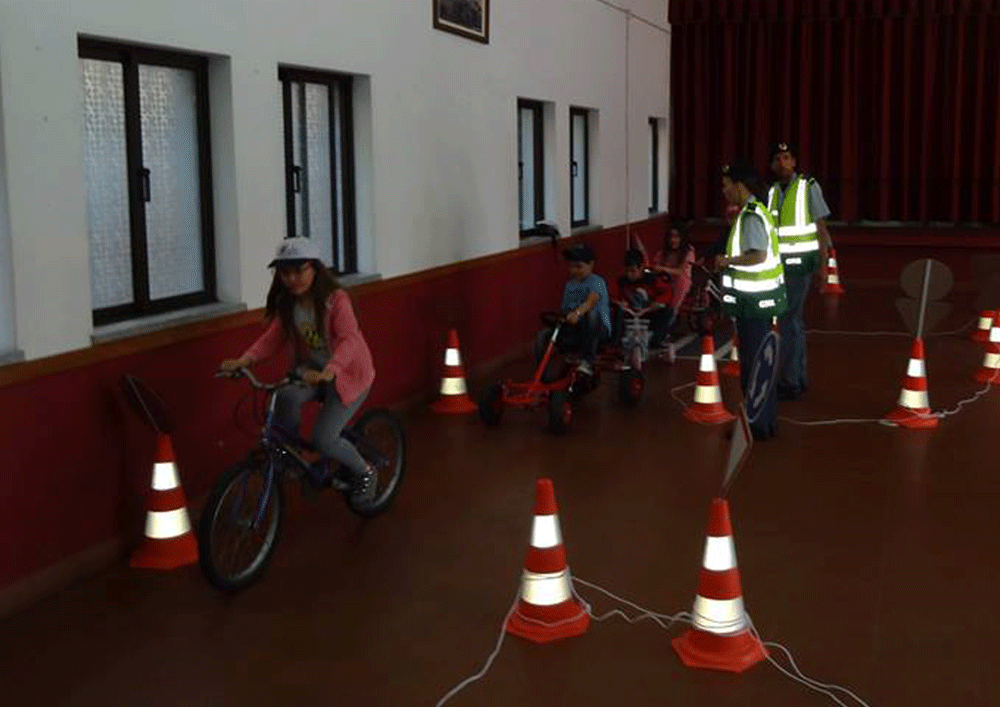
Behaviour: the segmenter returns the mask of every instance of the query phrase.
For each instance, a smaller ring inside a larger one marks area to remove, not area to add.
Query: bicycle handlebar
[[[295,375],[288,375],[276,382],[272,383],[264,383],[257,379],[251,370],[247,368],[239,368],[232,371],[218,371],[214,374],[216,378],[246,378],[253,388],[270,392],[288,384],[302,381]]]

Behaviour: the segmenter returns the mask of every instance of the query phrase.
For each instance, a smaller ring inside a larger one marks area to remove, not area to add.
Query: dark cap
[[[587,244],[579,243],[563,250],[563,255],[564,259],[570,262],[574,262],[589,263],[594,262],[595,258],[593,250]]]
[[[749,185],[759,180],[759,176],[751,163],[745,158],[741,157],[722,167],[722,174],[728,177],[735,182],[741,182],[745,185]]]
[[[644,261],[643,255],[640,250],[634,248],[628,250],[625,252],[624,265],[627,267],[637,267],[642,265]]]
[[[795,153],[794,145],[789,142],[776,142],[771,147],[769,154],[769,161],[773,161],[776,155],[782,152],[788,152],[794,155]]]

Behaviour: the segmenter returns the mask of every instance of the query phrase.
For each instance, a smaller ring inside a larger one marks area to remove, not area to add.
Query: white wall
[[[554,184],[549,180],[561,230],[569,234],[569,105],[582,105],[598,111],[599,202],[594,211],[606,227],[626,220],[625,155],[625,109],[626,15],[595,0],[498,0],[492,4],[490,44],[484,45],[432,29],[430,0],[176,0],[160,3],[125,0],[0,0],[0,80],[14,272],[17,343],[30,359],[86,346],[92,334],[77,44],[79,34],[203,53],[213,57],[211,73],[213,160],[220,297],[260,306],[268,276],[263,267],[284,230],[282,123],[278,63],[360,74],[357,99],[359,248],[362,268],[388,277],[517,247],[516,99],[520,96],[555,102]],[[630,24],[630,216],[646,218],[646,122],[650,116],[667,117],[669,39],[666,33],[634,19]],[[617,4],[658,25],[666,24],[666,0],[617,0]]]

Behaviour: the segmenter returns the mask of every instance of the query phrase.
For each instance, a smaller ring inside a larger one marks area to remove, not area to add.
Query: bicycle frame
[[[268,460],[263,489],[251,527],[255,531],[263,520],[276,481],[281,474],[293,469],[301,475],[309,473],[310,465],[300,454],[300,450],[314,450],[313,446],[297,435],[289,432],[277,425],[275,420],[276,392],[283,385],[289,383],[289,378],[270,388],[265,422],[261,430],[260,447],[267,455]],[[348,426],[341,431],[340,435],[356,447],[363,458],[380,468],[388,464],[389,460],[369,443],[352,428]],[[247,372],[245,373],[255,387],[265,387]],[[246,491],[245,486],[240,491],[240,498],[236,508],[242,506],[242,494]]]

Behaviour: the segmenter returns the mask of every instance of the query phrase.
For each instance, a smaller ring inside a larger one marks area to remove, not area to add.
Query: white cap
[[[277,246],[274,260],[269,263],[268,267],[273,267],[281,262],[293,261],[316,260],[322,261],[320,249],[318,243],[309,238],[303,237],[296,237],[294,238],[286,238]]]

